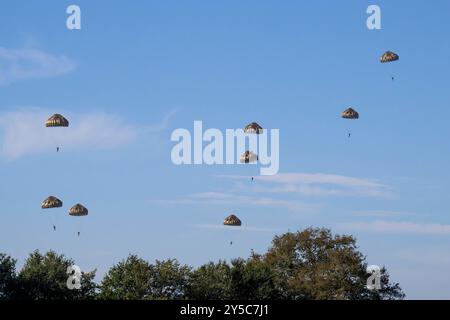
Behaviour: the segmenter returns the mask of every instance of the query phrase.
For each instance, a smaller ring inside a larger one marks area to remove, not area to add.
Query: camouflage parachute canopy
[[[261,134],[263,133],[263,129],[258,123],[254,122],[251,123],[244,127],[244,132],[246,133],[257,134]]]
[[[251,151],[245,151],[240,157],[240,162],[243,163],[250,163],[258,161],[258,156],[254,153]]]
[[[395,53],[390,51],[387,51],[381,56],[380,61],[382,63],[390,62],[394,61],[399,60],[399,56]]]
[[[88,209],[86,209],[83,205],[79,204],[74,205],[69,211],[69,215],[74,216],[87,216],[88,214]]]
[[[44,209],[63,207],[63,202],[59,199],[53,196],[50,196],[44,200],[41,206],[43,210]]]
[[[359,116],[358,112],[351,108],[349,108],[347,109],[341,113],[342,118],[349,119],[358,119],[359,117]]]
[[[233,215],[229,215],[231,216],[226,217],[223,223],[224,225],[231,226],[241,226],[241,220],[236,216],[232,214]]]
[[[63,116],[59,114],[53,114],[46,122],[46,127],[68,127],[69,125],[69,121]]]

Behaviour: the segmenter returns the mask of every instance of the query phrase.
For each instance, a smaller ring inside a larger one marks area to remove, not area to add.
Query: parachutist
[[[78,232],[78,238],[80,236],[80,232]]]
[[[57,146],[56,151],[59,152],[60,148],[58,147]]]
[[[240,156],[240,162],[242,163],[246,163],[246,164],[255,162],[259,160],[258,155],[257,155],[251,151],[247,150]]]
[[[254,181],[254,177],[251,177],[251,181]]]
[[[234,243],[231,241],[230,244],[231,245]]]
[[[53,230],[56,231],[56,227],[57,226],[53,225]]]
[[[351,133],[348,133],[348,138],[352,137],[351,136]]]

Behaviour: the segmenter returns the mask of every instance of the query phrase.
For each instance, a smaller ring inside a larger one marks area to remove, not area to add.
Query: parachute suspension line
[[[341,113],[341,117],[345,119],[347,119],[354,120],[359,119],[359,113],[355,110],[353,108],[349,108],[342,112]],[[352,137],[351,136],[350,125],[349,127],[348,134],[348,138]]]
[[[77,231],[77,236],[80,237],[83,225],[83,221],[80,220],[84,218],[83,217],[88,215],[88,209],[84,207],[84,206],[80,204],[76,204],[76,205],[72,207],[69,211],[69,215],[73,217],[73,219],[81,219],[75,223]]]

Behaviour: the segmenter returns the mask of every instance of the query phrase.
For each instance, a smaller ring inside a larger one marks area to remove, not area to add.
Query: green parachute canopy
[[[60,114],[53,114],[46,122],[46,127],[67,127],[69,126],[69,122],[65,117]]]
[[[243,163],[252,163],[258,161],[258,156],[254,153],[251,151],[245,151],[240,157],[240,162]]]
[[[359,117],[359,115],[357,111],[351,108],[349,108],[347,109],[341,113],[341,117],[345,119],[358,119]]]
[[[74,216],[87,216],[88,214],[88,209],[84,207],[84,206],[80,204],[76,204],[76,205],[72,207],[69,211],[69,215]]]
[[[386,51],[380,58],[380,62],[383,63],[391,62],[399,60],[399,56],[395,53],[390,51]]]
[[[41,209],[58,208],[63,206],[63,202],[59,199],[53,196],[50,196],[44,200],[41,206],[43,208]]]
[[[254,122],[251,123],[244,127],[244,129],[243,129],[245,133],[254,134],[261,134],[263,133],[263,129],[258,123]]]
[[[241,221],[238,217],[233,214],[229,215],[231,216],[226,217],[223,223],[224,225],[231,226],[241,226]]]

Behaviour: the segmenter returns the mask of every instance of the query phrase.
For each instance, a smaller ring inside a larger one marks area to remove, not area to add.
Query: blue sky
[[[311,226],[331,228],[334,232],[354,234],[369,263],[387,266],[393,279],[401,284],[409,298],[450,298],[448,270],[450,266],[450,223],[448,202],[450,150],[448,118],[450,101],[448,83],[450,47],[448,22],[449,2],[436,0],[431,7],[426,1],[316,1],[182,1],[76,1],[82,12],[82,30],[67,30],[66,23],[68,1],[3,1],[0,12],[0,196],[1,204],[0,249],[21,261],[34,249],[55,250],[74,258],[82,270],[98,269],[99,279],[111,265],[133,252],[149,260],[174,257],[187,264],[196,265],[221,258],[247,257],[251,249],[264,253],[274,235]],[[252,184],[249,178],[257,168],[245,166],[174,166],[170,160],[171,132],[178,127],[192,130],[194,120],[202,120],[205,128],[240,128],[254,120],[266,128],[280,128],[280,173],[276,176],[257,177]],[[366,7],[372,3],[382,7],[382,31],[366,29]],[[72,123],[68,130],[46,130],[42,126],[47,117],[56,112],[66,115]],[[42,212],[40,203],[50,194],[63,199],[65,208]],[[86,219],[72,219],[66,210],[79,201],[91,210]],[[245,223],[240,230],[219,227],[224,217],[235,212]],[[379,64],[379,56],[388,49],[400,54],[400,61],[385,65]],[[345,121],[338,115],[350,105],[361,113],[358,121]],[[55,144],[61,144],[61,152],[55,153]],[[76,230],[82,230],[82,237],[76,238]],[[57,232],[50,230],[53,223],[57,224]]]

